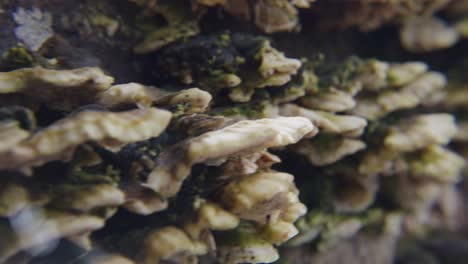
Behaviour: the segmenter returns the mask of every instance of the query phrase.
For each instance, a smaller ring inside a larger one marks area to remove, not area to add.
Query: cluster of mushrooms
[[[465,167],[468,156],[468,82],[464,74],[468,66],[461,64],[445,75],[422,61],[390,61],[352,56],[338,62],[322,55],[299,58],[289,57],[264,35],[238,32],[200,33],[199,22],[208,11],[217,8],[240,20],[252,21],[262,32],[298,31],[307,25],[300,21],[299,12],[309,12],[326,28],[357,28],[365,32],[388,24],[397,25],[402,46],[410,52],[426,52],[451,47],[468,34],[468,1],[390,0],[371,5],[371,0],[350,1],[339,5],[331,0],[193,0],[186,4],[157,0],[131,0],[149,16],[160,16],[167,22],[133,47],[134,52],[145,57],[144,73],[155,81],[122,83],[101,67],[60,68],[29,47],[30,59],[36,62],[0,73],[0,263],[27,263],[57,249],[62,243],[71,243],[84,251],[75,260],[97,263],[269,263],[277,261],[300,263],[305,255],[325,254],[345,241],[362,235],[375,238],[387,237],[392,245],[403,235],[423,236],[431,230],[441,228],[456,230],[462,225],[463,194],[459,184],[467,173]],[[17,46],[3,57],[4,61],[19,53]],[[446,21],[433,15],[444,11]]]

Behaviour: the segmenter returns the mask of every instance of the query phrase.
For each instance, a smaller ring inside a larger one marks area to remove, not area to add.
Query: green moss
[[[392,85],[396,85],[400,84],[400,82],[397,75],[396,75],[391,71],[390,70],[387,76],[387,80],[388,84],[392,86]]]
[[[313,242],[316,247],[315,250],[319,249],[321,245],[325,245],[331,243],[335,238],[333,236],[333,231],[340,225],[350,220],[360,221],[361,225],[369,231],[371,229],[375,231],[377,226],[380,227],[379,232],[382,233],[383,223],[385,219],[385,215],[381,209],[372,209],[362,213],[346,215],[342,214],[332,213],[320,210],[315,210],[311,211],[305,216],[301,218],[295,223],[299,231],[298,235],[286,243],[286,246],[298,246],[306,243]]]
[[[185,83],[190,83],[210,92],[215,98],[223,89],[232,88],[233,92],[228,96],[235,101],[248,101],[253,94],[256,87],[263,87],[267,80],[263,79],[260,75],[259,70],[261,57],[263,56],[262,49],[268,43],[266,38],[259,37],[246,34],[236,33],[232,34],[228,33],[222,33],[205,36],[200,36],[180,41],[166,47],[158,53],[155,59],[153,75],[156,79],[170,81],[177,81]]]
[[[231,38],[229,34],[225,33],[221,34],[220,34],[219,38],[222,44],[223,42],[225,46],[228,46],[231,40]]]
[[[241,221],[239,225],[236,229],[231,230],[222,232],[218,232],[215,234],[216,244],[222,247],[225,246],[238,247],[262,244],[270,244],[262,239],[259,234],[255,227],[252,223],[245,221]]]
[[[76,184],[78,185],[83,184],[106,183],[117,184],[121,179],[121,170],[114,165],[105,161],[101,156],[102,154],[97,152],[92,146],[85,145],[79,147],[75,152],[72,160],[69,166],[69,173],[61,180],[65,183],[70,184]]]
[[[125,180],[136,181],[136,182],[145,181],[149,173],[153,170],[156,165],[155,161],[161,152],[165,145],[164,139],[160,138],[152,138],[145,141],[129,144],[120,150],[117,155],[116,162],[122,172],[123,176]]]
[[[265,100],[259,100],[261,101],[249,102],[250,103],[237,104],[231,107],[217,109],[212,113],[216,115],[228,116],[226,117],[234,116],[238,116],[245,117],[250,119],[263,118],[267,109],[270,105],[269,101]]]
[[[345,91],[350,92],[354,91],[356,85],[355,80],[361,70],[361,66],[363,65],[363,61],[357,57],[353,56],[348,58],[343,61],[336,62],[332,62],[326,61],[323,55],[319,54],[313,59],[309,63],[315,74],[318,77],[317,92],[327,91],[332,88],[336,88]]]
[[[7,70],[13,70],[21,68],[30,67],[36,65],[36,61],[32,53],[22,44],[17,44],[9,49],[3,54],[2,59],[0,63],[1,67]]]
[[[325,223],[327,219],[326,215],[318,211],[314,211],[309,213],[304,217],[300,218],[296,223],[296,227],[299,229],[299,234],[287,242],[284,246],[296,246],[316,240],[325,227]]]
[[[211,35],[199,36],[179,41],[164,48],[155,55],[155,59],[152,65],[154,78],[162,82],[180,82],[193,85],[210,92],[217,101],[221,98],[240,103],[250,101],[258,92],[259,88],[266,88],[289,77],[272,73],[264,74],[270,71],[269,67],[275,67],[264,62],[265,53],[278,52],[272,48],[267,38],[241,33],[221,33]],[[305,94],[305,91],[314,79],[310,70],[305,70],[289,85],[270,89],[271,93],[276,93],[275,100],[279,102],[293,100]]]
[[[176,118],[182,115],[186,112],[187,106],[186,106],[182,104],[178,104],[173,107],[173,118]]]
[[[159,79],[178,79],[183,82],[187,79],[185,76],[189,75],[189,79],[197,82],[205,78],[217,76],[227,73],[236,73],[238,66],[234,58],[241,55],[231,47],[227,47],[219,40],[219,36],[215,35],[209,36],[200,36],[176,43],[167,47],[160,52],[156,58],[155,65],[154,76]]]
[[[316,76],[307,62],[303,62],[303,65],[297,74],[293,76],[291,81],[284,85],[280,87],[273,87],[268,89],[272,99],[273,104],[283,103],[293,101],[303,96],[307,93],[313,93],[317,91],[318,80]]]
[[[99,168],[97,167],[87,168],[79,170],[74,171],[73,173],[69,175],[69,181],[75,184],[94,183],[117,183],[120,178],[120,171],[115,168],[113,165],[108,165],[103,167],[99,166]]]

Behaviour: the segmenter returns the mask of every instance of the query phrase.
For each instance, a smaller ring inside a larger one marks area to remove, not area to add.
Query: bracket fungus
[[[416,240],[419,247],[432,247],[424,241],[437,236],[440,231],[465,235],[467,230],[466,209],[468,143],[468,97],[467,72],[468,0],[366,0],[344,1],[322,0],[188,0],[64,1],[62,6],[50,1],[13,1],[0,2],[0,151],[0,263],[276,263],[392,263],[408,264],[405,239]]]

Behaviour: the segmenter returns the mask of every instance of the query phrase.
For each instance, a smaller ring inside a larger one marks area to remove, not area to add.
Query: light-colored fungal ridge
[[[170,112],[153,108],[146,108],[148,109],[135,110],[117,113],[110,112],[84,111],[68,117],[53,124],[47,127],[9,149],[1,153],[0,169],[14,169],[31,166],[37,166],[52,160],[56,160],[67,159],[78,145],[88,142],[94,142],[105,145],[117,145],[139,141],[158,136],[167,126],[171,118]]]
[[[109,88],[114,81],[114,78],[105,74],[100,68],[82,68],[70,70],[56,70],[46,69],[38,66],[31,68],[23,68],[8,72],[0,72],[0,94],[4,94],[17,93],[31,98],[40,103],[46,103],[49,107],[61,110],[71,110],[82,105],[88,104],[93,102],[97,94]]]
[[[148,177],[147,186],[166,197],[174,196],[180,188],[182,182],[190,173],[191,167],[196,164],[217,160],[222,160],[231,156],[243,155],[273,147],[278,147],[296,143],[302,138],[307,135],[316,133],[315,128],[308,119],[300,117],[280,117],[278,118],[240,121],[234,124],[221,129],[206,133],[194,138],[189,139],[169,149],[161,154],[157,161],[158,164]]]

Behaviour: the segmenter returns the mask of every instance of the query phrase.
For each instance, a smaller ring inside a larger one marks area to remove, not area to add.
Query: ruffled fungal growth
[[[433,103],[430,98],[434,96],[446,85],[446,80],[444,76],[437,72],[425,72],[427,67],[419,63],[409,63],[411,64],[394,65],[396,69],[390,70],[382,77],[386,84],[379,87],[378,92],[372,91],[376,89],[364,85],[363,89],[370,88],[371,91],[362,94],[362,96],[358,95],[357,100],[357,106],[351,111],[356,115],[364,117],[371,120],[381,118],[392,112],[403,109],[409,109],[421,105]],[[412,68],[410,71],[406,68]]]
[[[363,118],[355,116],[345,115],[340,115],[332,113],[321,111],[315,111],[300,107],[296,105],[290,104],[285,105],[281,106],[279,113],[284,116],[300,116],[304,117],[308,119],[321,131],[325,133],[334,134],[345,135],[351,137],[357,137],[361,135],[364,129],[367,125],[367,121]]]
[[[280,0],[258,0],[254,5],[255,23],[258,27],[266,33],[270,33],[282,31],[292,31],[298,24],[298,12],[292,3],[288,1]]]
[[[103,143],[106,139],[94,137],[91,131],[101,136],[106,133],[112,144],[126,144],[130,142],[147,139],[149,137],[157,136],[167,125],[171,116],[167,111],[149,108],[135,111],[116,113],[104,112],[83,112],[76,114],[82,117],[77,119],[92,121],[95,113],[107,113],[99,118],[108,118],[111,125],[106,129],[106,125],[96,125],[92,122],[84,123],[88,128],[81,134],[88,137],[83,141],[65,141],[76,130],[55,131],[66,138],[61,141],[67,148],[56,148],[53,156],[47,156],[47,153],[37,152],[37,158],[44,162],[51,161],[50,157],[57,156],[64,162],[68,162],[67,168],[58,175],[50,172],[45,175],[41,173],[34,173],[31,180],[22,180],[20,176],[18,182],[2,182],[6,186],[0,191],[0,196],[5,197],[10,194],[14,194],[18,198],[2,206],[2,216],[9,217],[32,205],[42,206],[56,210],[84,214],[95,214],[104,219],[112,216],[120,205],[133,212],[145,215],[158,210],[162,210],[167,207],[167,203],[161,196],[149,189],[142,187],[138,181],[124,178],[120,167],[108,159],[115,154],[89,142]],[[118,131],[118,126],[113,122],[120,118],[121,127],[129,126],[134,130],[122,129]],[[114,132],[124,132],[123,136],[119,137],[112,136]],[[18,161],[22,167],[28,165],[28,160]],[[87,247],[89,238],[85,236],[83,242]],[[165,124],[157,124],[165,116]],[[78,130],[73,124],[67,128]],[[62,159],[64,155],[71,157],[66,160]],[[61,147],[55,141],[53,146]],[[146,116],[150,120],[140,120]],[[45,129],[53,129],[54,124]],[[21,142],[16,148],[20,148],[21,144],[28,145]],[[70,139],[78,139],[73,135]],[[45,193],[37,189],[45,189]],[[116,130],[109,134],[110,129]],[[147,111],[153,112],[147,115]],[[40,166],[36,162],[34,166]],[[48,181],[53,180],[51,185]],[[104,141],[99,142],[98,138]]]
[[[202,200],[197,200],[194,204],[194,210],[191,216],[183,220],[183,227],[169,226],[158,228],[144,235],[144,241],[137,258],[142,260],[145,263],[164,263],[168,261],[180,261],[184,263],[192,263],[197,261],[197,257],[212,252],[212,253],[217,249],[212,232],[213,231],[222,231],[234,229],[239,225],[239,218],[228,211],[213,203]]]
[[[466,166],[464,159],[452,151],[443,147],[454,137],[457,131],[453,116],[446,114],[425,114],[411,117],[400,121],[389,129],[383,140],[383,145],[377,153],[371,151],[365,155],[359,167],[360,172],[366,174],[381,174],[391,176],[386,182],[388,196],[399,206],[409,211],[405,218],[406,227],[414,232],[420,232],[423,225],[431,224],[429,221],[436,205],[440,205],[443,211],[446,207],[443,203],[445,190],[454,188],[455,184],[460,181],[462,169]],[[444,218],[454,217],[454,209]]]
[[[371,214],[375,212],[369,212],[370,217],[366,215],[360,216],[353,216],[331,215],[321,212],[309,212],[307,216],[298,221],[297,225],[301,232],[301,234],[297,236],[287,243],[288,246],[296,246],[316,240],[319,240],[317,247],[322,251],[326,250],[341,240],[354,236],[364,225],[368,220],[373,221],[377,221],[379,217],[378,215],[374,216]],[[371,219],[365,219],[369,217]]]
[[[398,176],[390,181],[389,188],[387,195],[394,202],[409,212],[404,220],[407,228],[414,232],[425,233],[424,226],[437,227],[443,226],[449,229],[459,228],[459,223],[462,200],[460,191],[456,186],[461,181],[466,165],[466,158],[463,160],[463,151],[459,152],[464,144],[463,114],[465,105],[456,103],[464,100],[463,92],[455,96],[455,92],[464,91],[457,73],[460,68],[449,73],[449,84],[447,89],[441,92],[441,100],[436,103],[445,111],[453,111],[456,115],[442,114],[422,115],[411,118],[407,121],[401,120],[399,124],[400,128],[394,127],[385,140],[387,148],[385,156],[382,160],[380,168],[392,172]],[[395,151],[406,153],[394,155]],[[391,190],[398,190],[395,194],[391,194]],[[394,151],[388,151],[389,146]],[[453,102],[450,98],[456,98]],[[445,146],[450,143],[449,147]]]
[[[66,159],[78,145],[88,142],[94,142],[106,145],[118,145],[143,140],[157,136],[165,129],[169,122],[171,117],[170,113],[166,111],[153,108],[134,110],[118,113],[90,111],[84,111],[59,121],[48,127],[38,132],[32,136],[0,154],[1,158],[0,168],[5,169],[15,169],[32,166],[37,166],[52,160],[57,160]]]
[[[250,154],[236,157],[231,157],[227,159],[224,163],[219,166],[222,172],[220,176],[224,178],[229,178],[235,175],[246,175],[254,173],[259,170],[268,169],[274,164],[281,162],[279,157],[270,153],[266,151],[261,151],[254,153]]]
[[[304,220],[298,221],[299,234],[297,238],[299,242],[304,232],[304,243],[314,241],[313,245],[323,245],[316,248],[323,251],[366,228],[368,224],[358,221],[358,215],[369,213],[369,207],[381,201],[381,193],[389,192],[394,207],[406,209],[408,214],[403,216],[405,227],[412,232],[417,232],[417,225],[445,226],[457,210],[455,206],[449,206],[447,200],[457,201],[453,186],[460,181],[461,173],[465,163],[463,159],[445,146],[459,133],[453,116],[445,113],[417,114],[419,108],[443,104],[444,90],[446,79],[441,73],[428,71],[427,65],[419,62],[391,63],[375,60],[351,59],[342,64],[327,66],[313,60],[307,64],[313,70],[315,80],[305,91],[305,95],[298,100],[277,106],[278,114],[284,116],[301,116],[310,120],[319,130],[318,136],[303,140],[287,148],[288,154],[292,152],[303,156],[305,160],[288,160],[287,166],[301,181],[299,189],[308,208],[343,216],[343,236],[321,229],[309,231],[300,228]],[[303,167],[305,161],[310,163],[306,169],[297,170],[294,166]],[[409,207],[408,199],[414,201],[414,205]],[[401,180],[405,188],[396,184]],[[438,223],[427,219],[440,219]],[[334,237],[327,243],[328,236]],[[415,190],[420,190],[420,194],[415,194]]]
[[[454,45],[458,40],[460,35],[464,36],[466,32],[462,19],[453,25],[447,23],[432,15],[442,10],[452,17],[459,19],[468,13],[463,2],[454,4],[452,0],[425,0],[421,1],[397,0],[384,0],[379,2],[364,0],[345,2],[337,4],[332,0],[322,0],[312,5],[310,0],[289,1],[285,0],[258,0],[250,1],[242,0],[238,1],[228,0],[192,0],[192,9],[189,3],[177,3],[171,4],[166,1],[133,1],[144,7],[146,12],[160,14],[169,24],[152,31],[143,43],[137,46],[135,50],[140,53],[146,53],[158,50],[171,43],[187,37],[196,36],[199,32],[198,21],[207,8],[214,8],[219,6],[231,16],[250,21],[266,33],[299,31],[301,27],[299,16],[300,9],[311,9],[307,14],[315,17],[321,27],[342,29],[356,28],[364,32],[373,31],[387,25],[395,25],[400,27],[400,40],[404,48],[411,52],[425,52],[448,48]]]
[[[293,182],[293,175],[277,172],[270,169],[271,163],[271,155],[259,153],[261,158],[255,159],[256,165],[253,173],[240,171],[228,173],[224,171],[219,175],[227,180],[227,184],[213,192],[215,199],[229,214],[219,209],[217,220],[227,218],[224,222],[223,229],[218,228],[217,230],[232,230],[230,231],[218,231],[213,234],[216,247],[218,260],[222,262],[236,263],[244,259],[257,259],[262,262],[273,261],[278,257],[274,245],[279,245],[295,236],[298,232],[293,223],[306,212],[306,207],[298,199],[298,191]],[[262,250],[266,250],[269,255],[263,255]],[[243,236],[251,237],[247,240],[243,240]],[[273,162],[279,162],[275,158]],[[214,230],[212,223],[210,228]]]
[[[162,226],[155,224],[148,226],[148,231],[142,230],[128,231],[130,235],[135,233],[143,241],[137,256],[128,255],[141,261],[163,263],[167,261],[178,261],[190,263],[202,255],[212,252],[220,261],[224,259],[233,263],[246,254],[251,258],[261,261],[274,261],[260,252],[252,251],[248,248],[260,246],[255,243],[246,248],[224,244],[224,238],[239,229],[239,225],[252,225],[251,229],[260,236],[261,246],[277,256],[276,246],[298,234],[293,222],[306,212],[306,207],[299,201],[297,189],[294,184],[292,175],[271,170],[272,164],[280,162],[279,158],[267,152],[266,149],[295,143],[305,136],[315,135],[315,128],[307,119],[299,117],[250,120],[222,122],[218,122],[219,117],[209,117],[198,114],[181,117],[169,127],[168,132],[182,126],[187,131],[194,130],[200,133],[185,133],[187,138],[172,146],[164,148],[153,156],[154,164],[150,162],[142,163],[149,158],[150,153],[140,156],[131,163],[146,166],[141,171],[135,167],[129,171],[135,173],[139,170],[141,179],[148,179],[143,187],[150,188],[164,199],[170,197],[166,211],[161,208],[156,210],[165,218],[165,212],[178,208],[176,216],[165,221]],[[200,127],[200,120],[208,125],[203,130],[191,126]],[[117,252],[125,252],[125,246],[117,246]],[[151,144],[145,144],[145,148],[152,148]],[[138,146],[144,153],[148,151]],[[151,168],[149,175],[144,174]]]
[[[287,103],[278,106],[278,114],[284,116],[302,116],[310,120],[319,130],[319,136],[309,140],[304,140],[290,148],[295,152],[307,156],[313,165],[324,166],[336,162],[365,148],[366,144],[358,139],[363,133],[368,123],[367,119],[357,116],[343,113],[352,109],[356,106],[355,97],[366,81],[364,77],[369,68],[368,64],[358,58],[352,57],[340,63],[327,65],[320,57],[305,64],[305,69],[314,73],[309,77],[310,81],[305,89],[305,95],[301,97],[294,103]]]
[[[97,68],[83,68],[71,70],[51,70],[38,67],[32,68],[24,68],[8,72],[0,72],[0,96],[11,94],[18,94],[32,99],[37,102],[46,104],[49,108],[61,110],[71,110],[82,105],[92,103],[97,94],[109,88],[114,80],[112,77],[105,75],[101,69]]]
[[[449,1],[448,5],[444,6],[443,11],[444,15],[442,19],[434,16],[423,16],[411,17],[405,20],[400,30],[400,41],[403,47],[408,51],[416,53],[429,52],[449,48],[455,45],[459,40],[468,36],[467,18],[468,14],[466,1],[463,0],[459,1]]]
[[[409,175],[404,176],[398,176],[394,183],[395,187],[399,189],[398,196],[393,197],[395,202],[404,209],[408,211],[404,219],[405,226],[411,233],[420,234],[425,232],[429,228],[439,228],[444,227],[448,229],[457,229],[461,224],[455,220],[460,216],[460,212],[463,202],[459,192],[455,187],[453,183],[443,183],[430,179],[422,179]]]
[[[444,8],[451,0],[424,0],[420,1],[404,0],[383,0],[378,2],[371,0],[363,0],[344,2],[338,4],[332,0],[321,0],[312,10],[316,10],[315,15],[318,16],[321,24],[326,27],[333,27],[342,29],[346,28],[353,27],[365,32],[374,30],[386,24],[398,24],[403,22],[408,18],[420,15],[430,15]]]
[[[332,0],[323,0],[318,2],[316,6],[311,9],[313,14],[317,19],[320,26],[327,29],[336,28],[340,29],[355,28],[363,32],[375,31],[385,26],[392,25],[398,27],[401,46],[408,51],[414,53],[419,53],[430,52],[449,48],[455,45],[461,37],[466,36],[466,28],[463,17],[468,14],[464,1],[440,0],[424,0],[420,1],[402,0],[384,0],[380,1],[364,0],[345,2],[338,4]],[[442,18],[436,17],[441,11],[446,15]]]
[[[343,28],[356,27],[361,31],[375,30],[383,25],[399,25],[402,47],[414,53],[448,48],[468,34],[464,13],[454,14],[449,0],[422,1],[394,0],[371,1],[291,0],[131,0],[115,6],[109,1],[90,6],[90,2],[80,4],[88,16],[76,31],[80,33],[96,26],[105,28],[108,37],[95,39],[89,31],[90,42],[85,45],[105,69],[95,68],[61,69],[75,64],[50,55],[59,35],[38,50],[28,50],[19,43],[6,53],[0,66],[14,71],[0,73],[0,249],[0,262],[40,261],[61,250],[60,243],[70,243],[80,249],[79,261],[94,263],[203,263],[208,259],[221,263],[269,263],[279,260],[283,245],[306,247],[306,256],[329,253],[342,244],[353,244],[364,236],[390,237],[393,244],[401,229],[409,233],[423,233],[427,228],[456,227],[462,199],[457,186],[462,180],[468,151],[466,81],[460,73],[456,79],[428,69],[430,64],[444,71],[446,62],[434,64],[430,53],[420,62],[391,62],[350,56],[348,51],[325,49],[330,58],[319,55],[298,59],[285,55],[315,53],[329,38],[311,36],[304,44],[321,41],[306,51],[289,49],[289,37],[301,27],[299,18],[321,25]],[[76,16],[54,14],[54,31],[74,27]],[[227,26],[236,18],[246,19],[265,33],[288,32],[267,37],[250,34],[256,29],[242,22]],[[352,41],[372,40],[375,35],[349,31]],[[398,49],[389,55],[384,48],[377,56],[405,59],[407,54]],[[121,50],[123,66],[104,58]],[[375,51],[365,44],[361,54],[373,56]],[[80,45],[82,36],[68,32]],[[395,30],[385,30],[385,35],[390,39]],[[120,83],[129,79],[146,83]],[[117,74],[115,83],[107,71]],[[351,246],[354,255],[362,253]]]
[[[197,88],[189,88],[191,89],[180,90],[182,91],[167,94],[159,98],[155,101],[156,105],[159,105],[167,107],[182,107],[182,113],[189,114],[205,112],[209,106],[212,99],[211,94],[205,91],[201,90]]]
[[[443,183],[455,183],[461,180],[460,170],[465,166],[463,158],[451,151],[445,148],[438,146],[432,146],[424,150],[408,157],[408,168],[411,175],[427,177]]]
[[[197,263],[198,257],[210,253],[216,253],[217,247],[212,231],[222,232],[236,228],[239,224],[239,218],[216,204],[202,199],[196,199],[193,204],[188,206],[193,208],[181,218],[181,221],[177,224],[153,227],[154,223],[149,224],[146,229],[141,227],[126,234],[134,239],[135,244],[131,244],[120,237],[116,239],[118,245],[122,241],[122,245],[110,247],[114,250],[125,252],[140,263],[165,263],[174,261],[185,263]]]
[[[127,199],[125,189],[121,189],[118,184],[120,176],[118,171],[107,165],[103,161],[90,147],[80,146],[68,166],[66,171],[58,174],[46,171],[40,172],[35,171],[33,177],[27,178],[19,172],[2,172],[4,177],[1,182],[0,195],[2,199],[0,215],[6,236],[5,240],[1,242],[5,249],[0,253],[0,258],[4,261],[19,254],[30,254],[35,255],[45,251],[54,249],[59,240],[70,240],[82,247],[88,249],[92,248],[90,233],[104,227],[105,220],[112,216],[119,206],[123,206]]]
[[[159,106],[162,107],[182,107],[182,112],[188,114],[204,112],[208,107],[213,97],[208,92],[195,88],[186,89],[176,92],[168,92],[158,88],[135,83],[129,83],[127,84],[115,85],[97,95],[96,103],[110,109],[117,109],[134,106],[143,107]]]
[[[113,184],[101,184],[85,185],[77,187],[78,186],[68,185],[63,185],[54,190],[54,197],[50,199],[56,199],[51,201],[52,205],[58,208],[61,207],[67,209],[85,212],[90,211],[95,208],[106,206],[117,206],[122,205],[125,201],[125,194]]]
[[[234,229],[238,226],[240,221],[239,217],[234,214],[228,210],[224,209],[220,206],[214,203],[202,200],[197,200],[194,205],[195,212],[193,215],[193,220],[187,222],[183,227],[185,231],[189,234],[192,239],[200,240],[204,240],[207,242],[207,246],[212,250],[214,249],[209,240],[211,239],[209,232],[213,230],[214,231],[222,231]],[[204,237],[208,236],[208,238]]]
[[[104,225],[104,219],[90,215],[80,215],[51,210],[46,210],[39,208],[32,207],[22,211],[11,220],[11,224],[2,220],[2,245],[5,245],[0,252],[0,259],[3,263],[10,257],[23,250],[32,250],[36,247],[46,247],[53,248],[54,243],[62,237],[71,237],[102,228]]]
[[[241,263],[245,262],[260,263],[270,263],[279,259],[279,255],[274,246],[263,239],[259,235],[257,230],[254,226],[247,224],[240,225],[237,229],[225,233],[219,240],[219,246],[217,256],[218,261],[225,263]]]
[[[177,80],[184,83],[193,84],[207,91],[216,96],[223,90],[227,89],[230,100],[237,102],[246,102],[250,100],[257,88],[273,87],[282,86],[291,80],[292,76],[296,74],[301,65],[299,60],[285,57],[283,53],[273,48],[267,38],[238,33],[229,34],[225,33],[213,35],[195,37],[183,42],[175,43],[161,50],[155,58],[153,74],[159,80]]]
[[[199,25],[199,21],[204,12],[201,10],[192,9],[190,4],[186,1],[146,0],[128,0],[142,7],[142,16],[153,16],[160,20],[164,21],[164,23],[157,22],[153,24],[146,25],[147,29],[143,31],[144,37],[143,41],[134,47],[134,52],[141,54],[146,54],[160,49],[170,44],[179,40],[197,35],[200,31]]]
[[[258,28],[266,33],[284,32],[298,30],[299,28],[299,13],[298,8],[309,8],[314,0],[256,0],[249,4],[249,2],[245,0],[235,1],[237,0],[194,0],[191,2],[197,6],[205,6],[212,7],[218,5],[222,6],[225,11],[230,15],[248,20],[253,20],[255,24]]]
[[[300,104],[305,107],[311,109],[315,109],[323,111],[336,112],[343,112],[354,108],[356,104],[352,94],[340,90],[334,89],[330,89],[330,91],[323,93],[319,93],[302,97],[299,100]]]
[[[367,146],[365,142],[357,139],[341,137],[327,136],[319,136],[312,140],[306,140],[292,146],[291,149],[297,153],[303,155],[313,164],[317,166],[323,166],[332,164],[340,160],[349,155],[351,155],[362,150],[366,149]]]
[[[189,237],[184,231],[172,226],[168,226],[157,230],[151,233],[145,238],[144,245],[144,250],[141,254],[142,263],[161,263],[173,261],[184,263],[191,263],[196,262],[196,255],[203,255],[207,253],[207,247],[201,243],[193,241]]]
[[[392,173],[399,168],[394,162],[401,153],[411,153],[435,145],[446,145],[457,132],[457,127],[452,116],[448,114],[427,114],[425,115],[420,115],[401,120],[396,124],[388,128],[386,135],[382,140],[381,146],[374,151],[371,151],[365,155],[359,167],[359,171],[364,174],[387,173]]]
[[[453,116],[446,114],[429,114],[425,115],[421,115],[403,120],[398,124],[390,129],[389,133],[384,140],[384,145],[389,148],[404,152],[412,151],[434,144],[447,144],[454,135],[456,134],[457,130]]]
[[[284,173],[273,172],[261,172],[250,175],[246,175],[229,183],[223,190],[220,199],[221,204],[231,212],[243,219],[255,222],[262,226],[261,233],[268,242],[275,244],[280,244],[297,234],[297,229],[291,224],[306,212],[306,207],[297,199],[298,191],[294,185],[292,175]]]
[[[121,107],[139,105],[137,106],[148,107],[152,105],[156,99],[162,92],[155,87],[151,87],[136,83],[130,83],[126,84],[115,85],[110,87],[106,90],[98,94],[97,98],[96,103],[110,109],[117,109]]]
[[[402,46],[407,50],[413,52],[428,52],[436,50],[443,49],[453,46],[459,40],[459,35],[455,27],[452,27],[448,25],[443,21],[434,17],[416,17],[407,19],[400,30],[400,38]]]
[[[375,209],[363,214],[350,216],[346,215],[329,214],[317,211],[308,213],[307,216],[298,221],[297,225],[301,233],[287,243],[288,249],[293,249],[290,247],[297,247],[306,243],[314,242],[314,246],[323,254],[333,250],[339,244],[356,236],[359,231],[363,230],[366,235],[382,236],[383,235],[398,236],[401,231],[401,215],[394,213],[386,213]]]
[[[205,163],[221,162],[225,159],[231,156],[243,155],[273,147],[279,147],[295,143],[305,136],[316,133],[315,128],[307,119],[299,117],[293,117],[289,118],[281,117],[283,118],[251,120],[240,121],[234,124],[221,129],[206,133],[194,138],[190,138],[164,151],[157,159],[155,169],[148,175],[147,186],[165,197],[173,196],[179,190],[183,180],[190,174],[191,167],[196,164]]]

